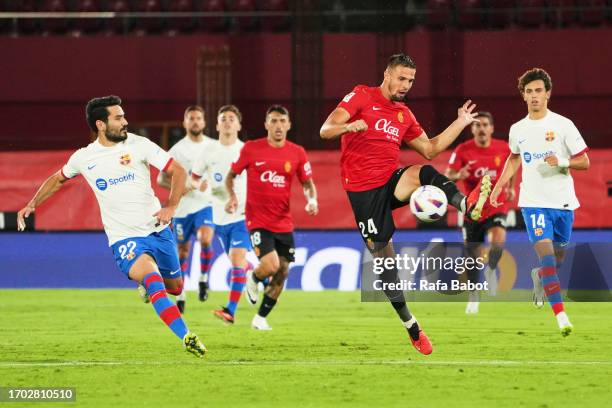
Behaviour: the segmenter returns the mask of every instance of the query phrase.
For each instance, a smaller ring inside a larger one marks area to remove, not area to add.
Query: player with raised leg
[[[552,80],[548,73],[540,68],[534,68],[525,72],[518,80],[518,89],[527,106],[528,115],[511,126],[509,134],[509,142],[511,153],[506,162],[504,169],[493,190],[490,199],[492,205],[498,206],[501,193],[506,184],[522,164],[522,180],[518,204],[521,209],[529,238],[540,260],[540,267],[532,270],[532,278],[534,282],[534,302],[537,306],[543,304],[544,293],[552,308],[562,335],[567,337],[572,331],[573,327],[565,311],[557,269],[564,256],[565,248],[570,241],[575,209],[579,207],[570,170],[585,170],[589,168],[588,148],[580,133],[571,120],[549,110],[548,105],[551,96]]]
[[[317,192],[312,176],[312,171],[304,148],[287,140],[287,133],[291,127],[289,112],[283,106],[273,105],[266,111],[265,127],[267,131],[267,137],[247,142],[244,146],[237,161],[233,163],[226,180],[226,186],[230,196],[226,209],[231,213],[237,210],[238,200],[234,185],[236,176],[246,170],[247,176],[246,221],[254,250],[260,261],[259,265],[247,274],[246,292],[248,301],[254,305],[258,300],[258,284],[269,278],[259,310],[252,320],[252,328],[262,330],[271,330],[267,320],[268,315],[277,302],[289,273],[289,264],[294,261],[295,247],[293,233],[293,224],[290,212],[291,183],[296,175],[303,187],[307,202],[305,210],[311,215],[316,215],[318,211]]]
[[[97,140],[73,153],[64,167],[47,179],[27,205],[18,212],[18,229],[25,230],[25,219],[40,205],[59,190],[68,180],[79,175],[83,176],[94,192],[99,205],[105,231],[119,269],[130,279],[141,283],[146,289],[155,311],[163,321],[183,343],[186,351],[202,358],[207,350],[197,336],[189,331],[177,307],[167,296],[167,292],[176,295],[181,294],[183,283],[175,242],[168,225],[172,218],[182,195],[186,180],[186,171],[168,153],[146,138],[127,132],[127,123],[120,99],[116,95],[91,99],[86,106],[86,117],[88,125],[97,135]],[[171,176],[171,189],[167,207],[162,207],[151,186],[149,165],[153,166]]]
[[[475,116],[478,121],[471,124],[472,139],[458,145],[453,152],[449,160],[449,165],[445,174],[449,179],[455,181],[462,180],[467,191],[472,191],[478,184],[484,175],[489,175],[493,183],[501,173],[506,159],[510,152],[507,142],[492,137],[494,130],[493,116],[488,112],[480,112]],[[496,268],[503,252],[503,248],[506,238],[506,216],[510,202],[515,198],[514,184],[512,179],[499,199],[504,202],[502,206],[495,208],[487,202],[483,208],[483,212],[479,221],[475,222],[468,218],[464,219],[462,231],[466,252],[472,258],[482,258],[486,260],[485,277],[488,283],[488,290],[490,295],[495,295],[497,286]],[[478,290],[469,291],[469,300],[466,307],[466,314],[478,314],[480,295]],[[479,282],[480,269],[474,268],[467,272],[468,279],[472,282]],[[487,251],[484,244],[486,237],[491,249]]]
[[[216,128],[219,133],[219,141],[213,141],[208,148],[200,153],[192,168],[192,176],[197,188],[206,188],[210,190],[213,198],[213,219],[215,226],[215,234],[220,241],[230,260],[232,266],[231,273],[229,300],[225,306],[213,311],[214,315],[230,325],[234,323],[236,310],[246,282],[246,274],[253,266],[246,260],[246,254],[251,248],[249,235],[245,221],[246,175],[237,176],[234,181],[234,191],[238,200],[238,206],[233,213],[226,212],[225,206],[230,197],[225,185],[225,179],[233,162],[237,161],[244,143],[238,139],[238,134],[241,129],[242,114],[235,105],[227,105],[220,108],[217,115],[217,123]],[[201,186],[200,182],[202,174],[209,174],[209,182]]]
[[[474,105],[468,100],[458,111],[458,118],[441,133],[430,140],[410,110],[403,102],[415,79],[416,65],[410,57],[404,54],[397,54],[390,57],[381,86],[375,87],[358,85],[341,101],[322,126],[320,134],[323,139],[333,139],[341,137],[341,170],[343,186],[347,193],[363,238],[374,257],[395,257],[391,240],[395,227],[391,211],[408,204],[411,194],[421,185],[433,185],[444,191],[449,203],[475,220],[479,219],[491,187],[490,179],[487,175],[467,198],[458,190],[455,184],[430,165],[416,165],[399,168],[399,146],[404,142],[426,159],[432,159],[447,148],[459,135],[465,127],[475,121]],[[422,354],[429,354],[433,351],[430,341],[408,309],[402,291],[389,291],[385,292],[409,334],[412,345]],[[394,266],[385,270],[381,276],[384,281],[390,282],[399,279],[397,270]]]
[[[198,238],[201,246],[200,257],[199,300],[204,302],[208,297],[208,277],[214,255],[212,248],[212,241],[214,234],[211,197],[208,192],[194,189],[188,176],[188,182],[185,193],[178,206],[172,223],[178,246],[179,257],[183,276],[189,274],[190,263],[189,259],[192,237]],[[197,105],[193,105],[186,108],[183,119],[183,125],[187,134],[169,150],[170,155],[174,158],[191,174],[193,165],[200,152],[208,149],[215,140],[204,135],[205,123],[205,113],[203,108]],[[160,171],[157,181],[159,185],[165,188],[170,188],[170,182],[166,174]],[[177,298],[177,305],[182,314],[184,312],[186,299],[184,291]]]

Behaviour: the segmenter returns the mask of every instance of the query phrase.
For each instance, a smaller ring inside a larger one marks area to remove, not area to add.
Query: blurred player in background
[[[182,196],[186,180],[186,171],[170,155],[148,139],[127,132],[127,121],[121,105],[121,99],[115,96],[90,99],[86,108],[86,119],[91,130],[97,133],[97,139],[86,147],[78,150],[71,156],[64,167],[46,180],[29,203],[18,214],[18,223],[20,231],[25,228],[24,218],[28,217],[39,205],[58,191],[66,181],[81,174],[93,190],[99,204],[103,224],[118,267],[129,279],[139,282],[145,287],[155,310],[162,320],[182,341],[187,351],[203,358],[206,349],[197,336],[189,331],[177,307],[167,296],[167,292],[176,295],[182,292],[183,283],[178,256],[172,233],[168,227]],[[154,166],[169,176],[171,188],[167,207],[162,207],[151,186],[149,165]]]
[[[518,204],[521,208],[528,235],[540,260],[540,267],[531,271],[534,284],[534,303],[541,308],[545,295],[556,317],[562,336],[570,335],[573,327],[564,309],[557,269],[564,256],[564,248],[570,241],[575,209],[579,207],[570,170],[585,170],[589,168],[588,148],[580,133],[572,121],[547,109],[548,102],[551,96],[552,81],[547,72],[539,68],[533,68],[518,78],[518,89],[527,105],[528,115],[511,126],[509,135],[510,155],[490,197],[491,205],[498,206],[503,189],[522,164],[522,180]]]
[[[199,301],[205,301],[208,296],[208,277],[213,259],[212,240],[214,233],[214,227],[212,214],[211,197],[208,192],[194,189],[188,177],[188,184],[185,189],[184,195],[179,204],[172,222],[175,235],[177,240],[179,256],[183,276],[189,274],[191,241],[192,237],[199,238],[201,246],[200,256],[201,270],[199,281]],[[170,155],[174,158],[191,174],[193,165],[200,152],[207,150],[215,140],[204,135],[205,123],[205,113],[203,108],[194,104],[185,109],[183,124],[187,134],[169,150]],[[157,181],[160,186],[170,188],[169,178],[160,171]],[[184,292],[177,297],[177,305],[182,314],[184,312],[186,297]]]
[[[294,261],[295,247],[293,233],[294,228],[290,212],[291,185],[295,174],[303,187],[307,201],[306,210],[309,215],[316,215],[318,211],[317,192],[312,176],[311,166],[302,147],[287,140],[287,133],[291,127],[289,112],[283,106],[273,105],[266,112],[265,126],[268,137],[246,142],[237,161],[233,163],[227,176],[226,185],[230,195],[227,205],[228,212],[232,213],[237,210],[239,202],[234,186],[236,177],[246,169],[247,177],[246,220],[254,250],[260,261],[255,270],[247,274],[246,292],[248,301],[254,305],[258,299],[258,284],[269,278],[260,308],[252,321],[252,328],[262,330],[271,330],[266,318],[276,303],[282,291],[289,272],[289,264]]]
[[[246,261],[246,254],[251,248],[250,240],[245,220],[246,182],[246,175],[237,176],[234,180],[234,191],[237,197],[238,205],[232,214],[225,211],[225,206],[230,197],[225,185],[226,175],[229,173],[232,163],[238,160],[244,143],[238,139],[238,134],[241,129],[242,114],[235,105],[227,105],[220,108],[217,115],[217,123],[216,128],[219,133],[219,140],[214,140],[205,151],[201,151],[192,168],[192,177],[197,187],[207,189],[211,191],[213,202],[213,219],[215,227],[215,232],[230,260],[232,266],[231,274],[229,300],[226,306],[212,312],[226,323],[233,324],[237,307],[246,282],[246,273],[253,267]],[[209,174],[208,183],[200,184],[201,174]]]
[[[432,159],[447,148],[460,134],[464,128],[475,121],[474,105],[468,100],[458,111],[458,117],[449,127],[436,137],[429,139],[411,111],[403,102],[415,79],[416,65],[410,57],[404,54],[397,54],[390,57],[382,84],[377,87],[358,85],[341,101],[322,126],[320,134],[323,139],[333,139],[341,137],[341,165],[342,181],[355,215],[356,221],[366,245],[375,257],[395,257],[391,241],[395,228],[391,211],[408,204],[412,192],[422,185],[433,185],[445,192],[449,203],[472,218],[478,220],[491,188],[489,176],[483,177],[482,181],[467,198],[459,191],[454,183],[429,165],[416,165],[399,168],[399,150],[403,141],[426,159]],[[430,341],[408,309],[402,291],[389,291],[385,292],[408,332],[412,345],[423,354],[429,354],[433,351]],[[381,276],[384,282],[394,282],[399,278],[396,267],[389,268],[385,265],[386,269]]]
[[[501,173],[506,159],[510,152],[507,142],[492,137],[494,130],[493,116],[488,112],[478,112],[476,116],[477,121],[471,124],[472,139],[457,146],[450,157],[449,164],[445,174],[451,180],[455,181],[462,180],[466,191],[473,191],[484,175],[489,175],[493,183]],[[480,220],[476,222],[466,217],[462,230],[464,242],[468,255],[474,258],[483,257],[486,261],[485,276],[488,283],[489,293],[495,296],[497,284],[496,268],[503,252],[503,248],[506,238],[506,219],[509,203],[515,199],[514,183],[511,179],[500,199],[504,204],[496,208],[485,202]],[[466,313],[471,314],[478,313],[479,305],[479,291],[473,291],[469,292],[469,299],[466,309]],[[468,271],[468,279],[473,282],[479,282],[479,269],[475,268]],[[490,245],[489,251],[483,246],[486,237]]]

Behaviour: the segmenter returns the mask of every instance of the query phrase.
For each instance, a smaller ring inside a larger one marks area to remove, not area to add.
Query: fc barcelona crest
[[[288,161],[286,161],[284,165],[284,169],[286,173],[289,173],[290,172],[292,167],[290,162]]]
[[[545,134],[545,140],[550,142],[554,140],[555,139],[555,135],[553,131],[547,131]]]
[[[130,155],[128,154],[124,154],[120,156],[120,164],[124,165],[128,165],[131,161]]]
[[[397,116],[398,121],[403,124],[404,120],[403,112],[400,111]]]

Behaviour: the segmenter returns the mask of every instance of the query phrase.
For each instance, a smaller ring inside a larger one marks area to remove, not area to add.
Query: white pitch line
[[[433,365],[442,366],[446,365],[455,366],[518,366],[553,365],[580,365],[585,366],[612,365],[612,361],[525,361],[503,360],[461,361],[441,361],[437,360],[427,361],[422,360],[416,361],[411,360],[381,361],[344,361],[340,360],[304,361],[208,361],[203,360],[189,362],[185,361],[177,364],[217,366],[284,366],[299,365],[306,366],[327,365],[334,366],[343,365],[354,366],[365,365],[369,366],[380,365]],[[178,362],[126,361],[65,361],[61,362],[0,362],[0,368],[41,367],[76,366],[133,366],[137,365],[172,366]]]

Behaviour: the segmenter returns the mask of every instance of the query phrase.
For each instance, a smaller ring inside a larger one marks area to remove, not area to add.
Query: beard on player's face
[[[196,137],[202,135],[204,129],[197,126],[194,126],[188,129],[188,133],[192,136]]]
[[[126,140],[127,138],[127,126],[123,126],[117,131],[115,131],[107,127],[107,129],[105,132],[105,137],[111,142],[118,143]]]

